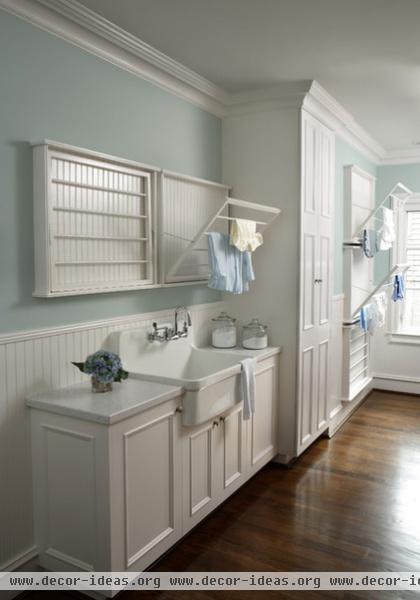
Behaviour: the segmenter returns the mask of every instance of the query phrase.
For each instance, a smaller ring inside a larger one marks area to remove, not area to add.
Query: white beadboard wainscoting
[[[32,510],[31,464],[29,413],[25,406],[25,396],[48,389],[62,387],[80,382],[87,379],[70,361],[81,361],[90,353],[102,347],[108,335],[114,331],[140,327],[149,328],[153,321],[164,322],[173,321],[173,309],[158,312],[133,315],[96,322],[92,322],[49,329],[25,331],[0,336],[0,480],[2,484],[0,491],[0,570],[12,570],[36,555],[37,550],[34,544]],[[210,319],[218,314],[225,307],[223,302],[191,306],[194,342],[198,345],[207,345],[210,340]]]

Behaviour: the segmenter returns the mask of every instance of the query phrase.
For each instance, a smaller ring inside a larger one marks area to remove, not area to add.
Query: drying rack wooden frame
[[[380,204],[373,209],[362,223],[352,237],[352,240],[343,242],[343,248],[361,248],[363,244],[359,237],[371,219],[377,219],[376,215],[389,199],[405,202],[413,193],[409,188],[400,182],[398,182],[386,195]]]
[[[277,217],[281,213],[281,209],[266,205],[247,201],[226,196],[224,202],[219,206],[217,210],[198,232],[195,237],[190,240],[188,245],[181,254],[169,270],[167,275],[169,278],[175,276],[178,269],[190,252],[194,251],[203,236],[209,233],[209,229],[217,219],[231,221],[241,217],[221,214],[227,209],[229,211],[230,207],[240,208],[267,214],[272,215],[265,221],[255,220],[256,224],[265,230]],[[203,250],[202,248],[196,250]]]
[[[353,312],[351,320],[343,323],[344,326],[350,326],[358,322],[356,319],[360,312],[360,311],[373,297],[376,294],[383,288],[394,284],[388,281],[391,276],[398,273],[405,274],[410,267],[410,264],[405,263],[393,265],[393,267],[375,288],[368,295],[364,300]]]

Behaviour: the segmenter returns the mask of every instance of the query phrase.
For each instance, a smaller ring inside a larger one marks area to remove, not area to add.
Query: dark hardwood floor
[[[332,440],[321,438],[301,456],[291,470],[269,464],[200,525],[155,566],[155,570],[170,571],[420,571],[420,398],[374,391]],[[150,599],[167,600],[179,599],[186,596],[194,600],[260,598],[268,592],[206,592],[126,592],[117,597],[122,600]],[[394,599],[419,598],[420,592],[331,592],[299,591],[298,596],[308,599],[333,598]],[[80,597],[76,594],[48,592],[48,597],[62,599]],[[269,597],[296,598],[295,592],[272,592]],[[27,598],[34,600],[45,597],[45,593],[28,593]]]

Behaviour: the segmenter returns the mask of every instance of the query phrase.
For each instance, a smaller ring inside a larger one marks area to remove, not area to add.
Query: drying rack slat
[[[98,191],[113,194],[123,195],[136,197],[143,198],[147,197],[146,193],[128,191],[126,190],[111,188],[102,186],[98,186],[91,184],[80,183],[72,181],[58,179],[52,177],[51,182],[55,184],[60,185],[95,191]]]

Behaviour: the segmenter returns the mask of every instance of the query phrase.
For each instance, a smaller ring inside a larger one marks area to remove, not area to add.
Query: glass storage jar
[[[242,346],[247,349],[254,349],[254,350],[267,348],[268,343],[267,326],[260,323],[258,319],[254,318],[248,324],[243,326],[242,333]]]
[[[219,348],[230,348],[235,347],[237,342],[236,323],[236,319],[232,318],[226,312],[222,312],[218,317],[212,319],[212,346]]]

